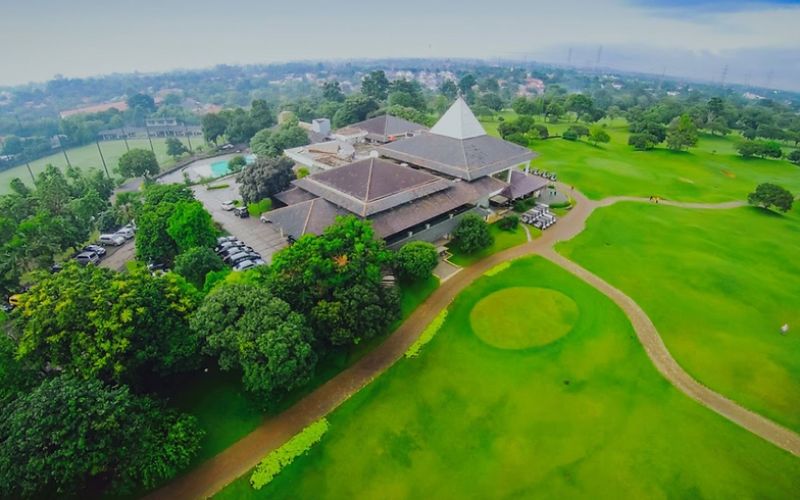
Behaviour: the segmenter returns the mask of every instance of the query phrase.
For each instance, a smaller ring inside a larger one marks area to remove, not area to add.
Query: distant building
[[[501,195],[509,199],[537,195],[546,185],[546,180],[526,174],[529,162],[537,155],[527,148],[487,135],[465,102],[460,97],[430,131],[420,131],[418,124],[404,125],[405,133],[412,135],[375,145],[369,156],[340,166],[333,166],[293,182],[293,187],[275,196],[275,203],[282,206],[265,214],[265,218],[279,229],[284,237],[296,239],[305,234],[319,234],[339,216],[349,214],[371,221],[375,232],[394,249],[411,240],[435,241],[451,233],[466,213],[476,213],[483,216],[490,214],[489,199]],[[365,126],[364,122],[350,126],[365,132],[364,139],[371,133],[376,140],[389,139],[395,129],[377,121]],[[307,150],[323,148],[332,143],[338,148],[345,148],[352,143],[342,141],[304,146]]]

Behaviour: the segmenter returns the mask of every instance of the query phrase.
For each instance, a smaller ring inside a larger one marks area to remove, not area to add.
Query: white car
[[[262,265],[266,262],[259,258],[254,259],[244,260],[233,266],[233,271],[241,271]]]
[[[122,236],[117,234],[102,234],[99,238],[100,244],[108,246],[108,245],[113,246],[119,246],[125,243],[126,239]]]
[[[228,211],[232,211],[235,207],[234,201],[230,200],[228,201],[222,202],[221,206],[223,210]]]
[[[123,227],[116,232],[115,235],[118,235],[122,237],[126,240],[128,240],[134,237],[135,233],[133,229],[128,227]]]

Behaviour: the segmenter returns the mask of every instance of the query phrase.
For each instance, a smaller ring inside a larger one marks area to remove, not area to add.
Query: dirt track
[[[585,223],[595,208],[625,201],[652,203],[645,198],[617,197],[596,201],[590,200],[577,191],[571,191],[571,196],[576,199],[577,205],[539,238],[490,256],[464,269],[445,282],[384,342],[359,361],[280,414],[266,420],[257,429],[216,456],[148,496],[153,499],[189,499],[209,497],[256,465],[264,456],[311,423],[326,415],[384,371],[400,358],[437,314],[448,305],[459,292],[497,264],[528,255],[539,254],[580,278],[606,295],[619,305],[629,318],[650,359],[663,376],[688,396],[733,422],[795,455],[800,456],[800,436],[745,408],[702,385],[682,369],[670,354],[648,316],[632,299],[593,274],[553,251],[554,243],[572,238],[585,229]],[[729,209],[744,205],[739,202],[716,204],[670,202],[661,200],[660,204],[697,209]]]

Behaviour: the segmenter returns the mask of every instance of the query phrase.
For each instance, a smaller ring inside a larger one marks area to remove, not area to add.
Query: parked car
[[[245,244],[238,239],[234,239],[229,241],[223,242],[215,247],[215,252],[219,254],[225,251],[226,249],[239,246],[243,246]]]
[[[80,264],[84,266],[90,264],[97,265],[100,260],[99,256],[93,252],[82,252],[75,257],[75,260]]]
[[[245,207],[238,207],[233,210],[234,215],[241,218],[249,218],[250,216],[248,209]]]
[[[266,264],[264,263],[266,262],[259,258],[251,259],[244,260],[233,266],[233,271],[241,271],[255,267]]]
[[[269,219],[269,213],[267,212],[264,213],[263,212],[259,218],[262,223],[267,223],[271,222]]]
[[[258,254],[253,252],[238,252],[240,253],[233,254],[223,259],[226,263],[233,266],[244,260],[252,259],[262,257]]]
[[[83,252],[93,252],[95,253],[101,258],[106,255],[107,252],[106,249],[101,246],[97,245],[87,245],[80,251]]]
[[[63,268],[60,264],[56,263],[51,266],[50,267],[50,272],[53,274],[55,274],[63,270]]]
[[[254,249],[251,247],[244,244],[240,242],[239,245],[232,246],[225,249],[219,253],[220,257],[224,258],[233,254],[243,252],[249,252],[254,253]]]
[[[127,240],[133,238],[135,234],[134,230],[132,228],[124,227],[118,230],[115,234],[124,237],[126,241]]]
[[[237,238],[233,236],[221,236],[217,238],[217,245],[221,244],[225,242],[233,241],[237,241]]]
[[[231,211],[235,208],[235,204],[233,200],[230,200],[222,202],[221,206],[223,210],[227,211]]]
[[[166,264],[154,262],[148,262],[148,269],[152,275],[164,273],[168,271],[168,267]]]
[[[99,241],[101,245],[112,246],[119,246],[125,243],[126,239],[123,236],[115,234],[103,234],[99,236]]]

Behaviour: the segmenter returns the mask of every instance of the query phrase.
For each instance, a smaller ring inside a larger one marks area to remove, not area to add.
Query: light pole
[[[98,141],[96,138],[96,145],[102,162],[103,166],[108,178],[111,179],[109,172],[107,168],[106,162],[100,146]]]

